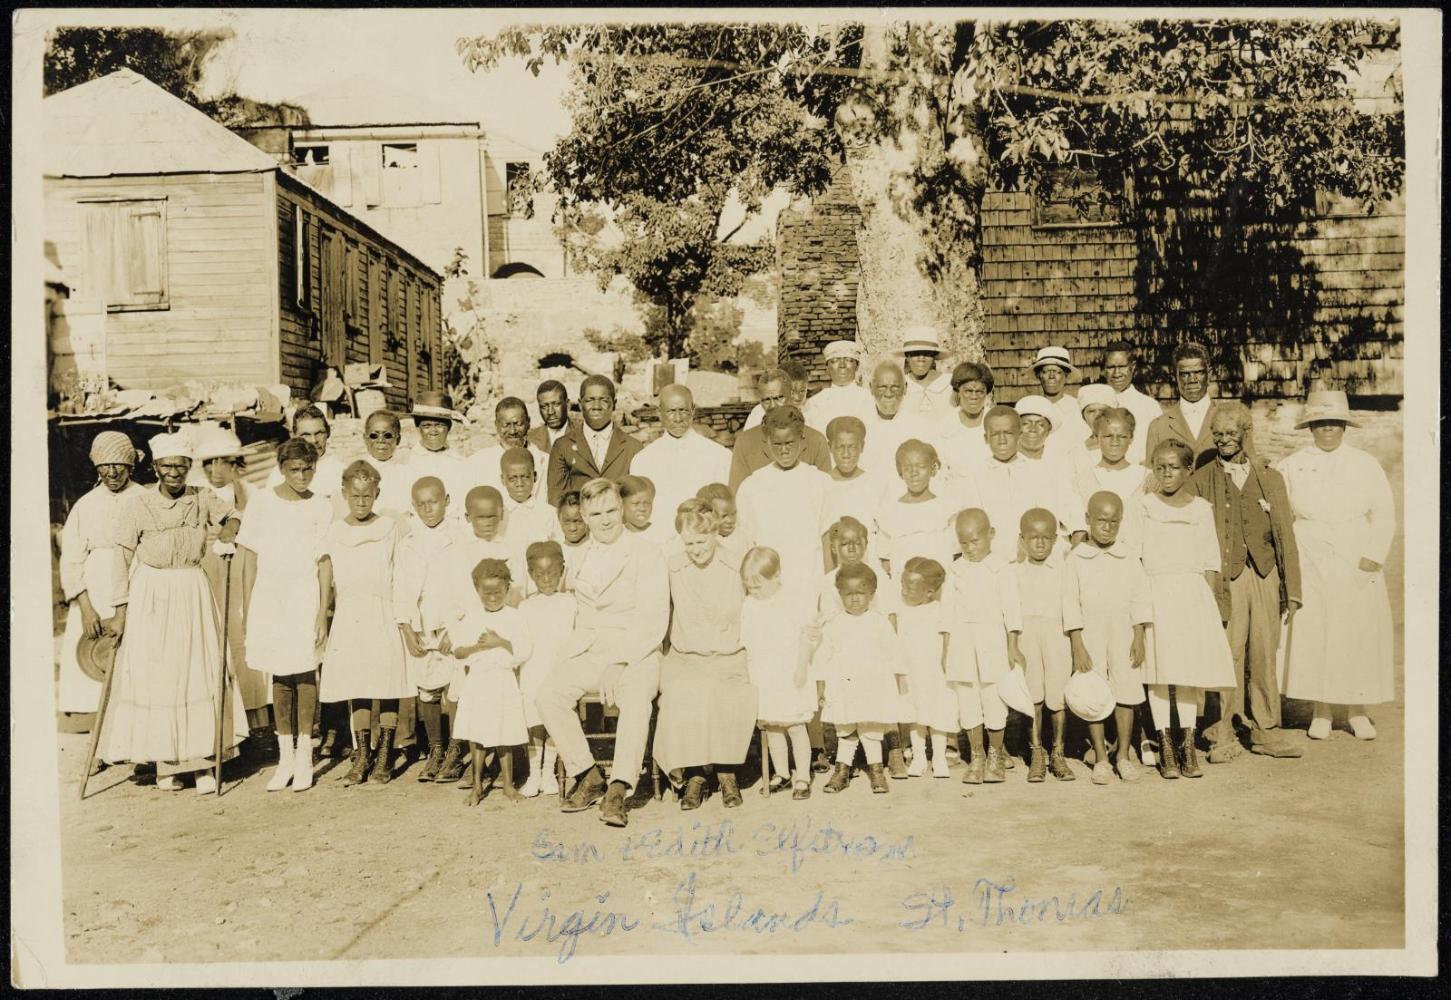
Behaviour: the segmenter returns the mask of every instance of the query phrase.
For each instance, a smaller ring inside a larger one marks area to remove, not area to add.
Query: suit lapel
[[[624,431],[616,423],[612,428],[610,439],[607,448],[604,464],[604,468],[599,471],[602,476],[614,463],[627,444]]]
[[[1178,402],[1177,401],[1165,407],[1165,413],[1173,429],[1182,440],[1192,445],[1196,442],[1196,438],[1191,432]]]
[[[575,456],[574,466],[590,474],[590,478],[600,478],[601,472],[596,468],[590,446],[583,429],[582,425],[573,425],[567,433]]]

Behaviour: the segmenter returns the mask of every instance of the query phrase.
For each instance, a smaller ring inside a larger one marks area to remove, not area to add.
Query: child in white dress
[[[1044,508],[1030,508],[1020,519],[1020,550],[1024,557],[1010,566],[1018,592],[1022,627],[1020,648],[1025,660],[1025,677],[1035,707],[1031,719],[1029,782],[1043,782],[1047,771],[1060,781],[1075,780],[1066,763],[1064,690],[1072,670],[1070,644],[1063,627],[1063,562],[1052,558],[1057,540],[1058,516]],[[1042,710],[1046,704],[1052,720],[1052,754],[1046,755],[1042,739]]]
[[[815,609],[823,617],[844,610],[836,582],[839,569],[849,565],[868,564],[868,556],[870,532],[864,524],[850,515],[839,518],[829,529],[828,536],[832,555],[837,567],[824,573]],[[895,592],[889,588],[878,592],[873,596],[872,609],[889,614],[898,609]]]
[[[346,518],[332,522],[323,542],[319,571],[324,587],[336,590],[335,608],[323,660],[320,696],[324,702],[350,701],[354,751],[351,769],[343,779],[344,786],[368,782],[387,784],[392,778],[392,746],[398,722],[398,700],[414,693],[408,682],[404,647],[392,605],[393,572],[400,535],[399,520],[374,512],[381,477],[369,462],[358,460],[345,469],[342,492],[350,512]],[[376,757],[371,755],[372,701],[379,701],[380,738]]]
[[[310,443],[294,437],[280,445],[277,456],[282,483],[254,494],[235,542],[256,555],[256,575],[246,598],[246,661],[254,668],[271,675],[272,698],[279,746],[279,764],[266,790],[279,792],[291,783],[294,791],[302,791],[312,786],[313,770],[311,730],[317,699],[317,666],[327,634],[327,621],[318,572],[322,543],[332,518],[331,502],[310,490],[318,454]]]
[[[896,471],[905,487],[903,493],[885,496],[876,511],[877,533],[877,556],[888,577],[897,578],[908,559],[918,555],[933,559],[945,566],[952,559],[955,549],[952,525],[957,509],[955,499],[932,492],[932,480],[940,468],[937,452],[932,445],[917,439],[907,439],[896,451]]]
[[[394,607],[407,652],[409,681],[417,694],[417,714],[422,720],[429,746],[427,758],[416,780],[429,782],[437,780],[445,763],[443,724],[445,713],[452,729],[453,711],[445,695],[454,668],[446,625],[456,612],[458,596],[453,586],[452,566],[460,557],[455,547],[460,535],[447,515],[449,499],[444,482],[430,475],[416,481],[411,492],[414,516],[408,520],[408,532],[400,542],[394,577]]]
[[[506,603],[513,582],[507,562],[497,559],[482,559],[470,575],[480,603],[459,615],[447,628],[459,668],[451,687],[457,688],[456,736],[471,743],[472,777],[468,806],[476,805],[483,797],[484,750],[493,749],[497,766],[497,780],[506,799],[517,801],[523,797],[513,783],[513,748],[529,742],[524,706],[516,671],[531,655],[531,641],[523,614]]]
[[[524,703],[525,719],[530,734],[529,757],[529,775],[520,791],[524,797],[558,793],[555,765],[557,757],[554,741],[547,735],[535,699],[540,688],[557,661],[563,643],[573,629],[576,611],[575,596],[561,590],[565,570],[563,550],[556,540],[531,543],[526,551],[526,560],[534,592],[524,600],[519,609],[526,623],[528,632],[533,641],[531,653],[520,670],[520,688]]]
[[[848,786],[859,741],[863,750],[873,793],[884,794],[888,791],[883,765],[883,739],[887,728],[899,722],[899,692],[897,677],[907,670],[897,655],[896,633],[885,615],[869,607],[877,588],[877,576],[865,563],[841,568],[837,574],[837,586],[845,611],[830,617],[822,626],[820,643],[812,656],[811,673],[816,681],[823,720],[835,724],[838,737],[836,767],[824,790],[837,794]]]
[[[803,628],[814,620],[809,608],[794,604],[781,587],[779,555],[772,549],[759,547],[748,550],[741,564],[741,578],[748,595],[741,612],[741,639],[746,651],[749,676],[758,693],[758,723],[767,736],[771,762],[785,783],[771,786],[773,791],[790,783],[795,801],[810,798],[811,772],[811,750],[807,727],[816,710],[816,695],[807,677],[811,650]]]
[[[908,774],[912,777],[925,775],[928,761],[928,739],[930,734],[933,777],[946,778],[950,776],[946,754],[948,734],[958,731],[958,717],[956,700],[945,675],[950,628],[940,599],[947,572],[936,560],[915,556],[906,562],[901,575],[901,605],[895,612],[900,657],[908,667],[907,681],[912,707],[911,745],[912,753]]]
[[[1147,575],[1136,552],[1118,540],[1123,504],[1115,493],[1101,490],[1090,497],[1086,512],[1090,540],[1074,548],[1065,561],[1062,624],[1070,640],[1074,672],[1095,671],[1108,682],[1115,698],[1114,716],[1116,743],[1115,765],[1122,780],[1129,782],[1139,780],[1140,771],[1131,751],[1136,707],[1144,702],[1144,665],[1149,648],[1145,628],[1152,623],[1152,602]],[[1089,729],[1095,762],[1095,776],[1107,764],[1103,722],[1090,722]]]
[[[996,687],[1011,666],[1026,666],[1018,645],[1021,623],[1017,589],[1006,558],[993,549],[994,530],[985,511],[972,507],[958,515],[954,526],[963,557],[953,563],[949,575],[946,609],[951,626],[947,675],[956,695],[961,726],[968,732],[970,752],[964,784],[1004,782],[1007,764],[1002,742],[1008,711]],[[984,753],[984,728],[987,732],[987,749]]]
[[[1150,457],[1158,491],[1142,497],[1142,560],[1149,579],[1153,613],[1153,655],[1147,666],[1148,699],[1154,726],[1160,736],[1158,762],[1161,775],[1166,778],[1202,776],[1195,745],[1197,711],[1205,689],[1232,687],[1235,683],[1232,657],[1215,597],[1221,563],[1212,507],[1207,501],[1183,489],[1193,469],[1194,453],[1183,441],[1169,440],[1159,445]],[[1176,760],[1171,736],[1171,693],[1183,733],[1181,746],[1182,762]]]

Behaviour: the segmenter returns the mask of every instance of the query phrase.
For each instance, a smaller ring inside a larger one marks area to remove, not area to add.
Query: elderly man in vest
[[[656,490],[650,526],[645,533],[649,539],[663,545],[675,539],[675,517],[678,507],[684,500],[693,498],[702,486],[728,480],[732,455],[725,447],[703,436],[693,428],[695,408],[690,390],[682,385],[667,385],[659,393],[658,406],[664,434],[643,448],[632,464],[632,473],[648,478]]]
[[[1151,421],[1147,429],[1146,454],[1151,457],[1160,443],[1175,439],[1182,441],[1194,451],[1196,469],[1215,458],[1215,444],[1211,432],[1211,425],[1217,404],[1209,398],[1209,352],[1202,344],[1187,342],[1176,349],[1174,360],[1178,400],[1164,406],[1162,414]]]
[[[1215,450],[1213,456],[1193,474],[1192,488],[1212,505],[1221,554],[1220,587],[1216,596],[1234,657],[1236,686],[1219,694],[1220,719],[1205,732],[1212,742],[1210,762],[1226,762],[1239,755],[1240,746],[1235,729],[1236,715],[1249,725],[1251,752],[1273,757],[1300,757],[1303,752],[1277,732],[1281,722],[1280,695],[1276,674],[1276,655],[1282,622],[1301,605],[1300,570],[1287,492],[1281,475],[1247,453],[1252,424],[1248,408],[1237,402],[1219,404],[1207,421]],[[1246,664],[1248,668],[1248,697],[1246,706]]]

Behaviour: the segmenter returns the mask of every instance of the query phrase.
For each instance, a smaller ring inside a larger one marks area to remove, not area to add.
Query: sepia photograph
[[[1430,974],[1436,973],[1441,12],[1337,9],[214,9],[28,9],[13,16],[13,375],[11,603],[12,982],[19,987],[396,985]]]

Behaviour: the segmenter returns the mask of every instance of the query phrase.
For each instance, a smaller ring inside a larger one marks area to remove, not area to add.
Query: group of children
[[[767,413],[762,426],[773,463],[746,478],[737,494],[722,483],[701,484],[696,498],[709,503],[747,592],[740,629],[772,763],[797,798],[809,796],[813,770],[829,769],[828,794],[848,787],[859,748],[874,792],[887,792],[886,777],[949,776],[949,744],[963,731],[967,784],[1002,782],[1013,762],[1003,745],[1010,709],[1029,717],[1028,781],[1073,780],[1064,745],[1068,710],[1088,721],[1093,782],[1134,781],[1153,762],[1165,778],[1200,776],[1194,728],[1205,690],[1232,686],[1231,658],[1213,593],[1220,557],[1209,507],[1183,488],[1195,464],[1192,450],[1176,440],[1157,447],[1147,469],[1124,460],[1135,417],[1090,396],[1083,408],[1090,440],[1050,449],[1051,421],[1033,406],[993,406],[981,413],[982,453],[945,467],[934,445],[912,437],[897,447],[894,478],[860,468],[867,427],[855,416],[837,416],[825,428],[834,463],[829,474],[800,461],[805,433],[801,412],[786,404]],[[238,543],[257,552],[258,573],[250,599],[248,664],[271,674],[281,761],[268,789],[312,785],[312,714],[317,700],[349,704],[354,754],[343,785],[390,782],[400,701],[411,701],[429,743],[418,780],[468,782],[472,805],[492,782],[510,799],[556,792],[555,752],[533,700],[574,623],[570,552],[589,541],[578,494],[567,494],[556,508],[539,505],[535,462],[522,448],[502,452],[500,481],[453,498],[442,479],[427,475],[411,484],[411,513],[401,518],[376,512],[381,473],[365,460],[341,471],[342,518],[310,488],[318,452],[295,438],[278,449],[281,483],[247,516]],[[618,482],[626,529],[644,534],[675,513],[653,511],[654,483],[628,474]],[[834,768],[821,759],[824,725],[836,731]],[[517,749],[524,750],[528,778],[515,788]]]

